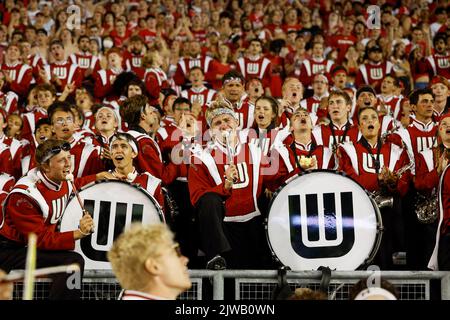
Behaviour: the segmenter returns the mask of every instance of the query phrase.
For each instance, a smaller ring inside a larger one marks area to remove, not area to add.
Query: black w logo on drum
[[[113,242],[123,231],[126,225],[128,225],[133,222],[142,222],[144,205],[142,204],[132,204],[117,202],[113,203],[109,201],[98,201],[85,199],[84,204],[86,210],[90,212],[95,222],[98,221],[95,233],[80,240],[80,245],[81,249],[85,256],[92,260],[107,262],[107,253]],[[98,219],[94,216],[97,212],[95,209],[97,204],[99,206],[98,215]],[[130,205],[132,206],[130,212],[128,206]],[[114,218],[114,222],[110,220]],[[114,212],[114,205],[115,207],[115,215]]]
[[[306,194],[304,198],[299,195],[289,195],[290,236],[292,249],[301,257],[310,259],[319,258],[327,258],[345,256],[352,248],[355,240],[353,203],[352,192],[342,192],[340,193]]]

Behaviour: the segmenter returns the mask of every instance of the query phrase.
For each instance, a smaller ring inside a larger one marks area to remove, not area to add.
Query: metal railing
[[[271,294],[277,283],[278,270],[225,270],[221,271],[201,270],[189,270],[192,283],[192,288],[180,296],[180,300],[199,300],[211,298],[215,300],[266,300],[271,298]],[[375,275],[391,282],[399,291],[401,300],[430,300],[430,281],[440,281],[440,300],[450,300],[450,272],[412,271],[380,271]],[[83,279],[82,290],[82,299],[91,300],[109,300],[117,298],[121,290],[120,286],[111,271],[86,271]],[[350,287],[359,280],[374,276],[374,271],[332,271],[329,292],[330,299],[339,300],[348,300]],[[306,287],[317,289],[320,283],[321,271],[303,271],[299,272],[287,271],[287,280],[292,289],[299,287]],[[49,281],[45,279],[38,279],[36,283],[35,299],[45,299],[48,292]],[[225,296],[225,285],[226,279],[234,280],[234,297]],[[16,283],[14,297],[19,300],[21,296],[21,283]],[[204,286],[205,282],[212,287],[212,294],[204,295]]]

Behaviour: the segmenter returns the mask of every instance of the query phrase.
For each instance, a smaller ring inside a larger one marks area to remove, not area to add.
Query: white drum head
[[[79,192],[81,198],[87,211],[89,211],[94,219],[95,231],[93,234],[75,242],[75,251],[79,253],[85,258],[85,270],[110,270],[111,266],[107,259],[106,255],[112,246],[114,239],[126,229],[134,222],[141,223],[145,225],[163,222],[162,211],[156,200],[143,189],[125,182],[115,181],[108,181],[97,183],[89,186]],[[80,205],[76,197],[72,197],[68,204],[61,220],[60,228],[61,232],[73,230],[77,230],[82,214]]]
[[[276,193],[270,208],[266,229],[268,240],[274,254],[284,266],[288,266],[293,270],[316,270],[321,266],[328,267],[333,270],[355,270],[366,261],[376,245],[378,235],[377,220],[380,214],[371,199],[360,185],[351,179],[340,174],[324,171],[319,171],[305,174],[295,178]]]

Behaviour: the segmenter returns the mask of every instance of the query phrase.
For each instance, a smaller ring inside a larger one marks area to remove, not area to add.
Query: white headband
[[[110,149],[114,141],[119,140],[126,140],[130,145],[130,146],[135,153],[138,154],[138,148],[135,142],[124,135],[119,133],[118,135],[116,134],[111,137],[110,145]]]
[[[392,293],[385,289],[378,287],[371,287],[363,290],[356,296],[354,300],[368,300],[369,297],[378,295],[384,297],[385,299],[383,300],[397,300],[397,299]]]
[[[238,77],[231,77],[227,79],[223,82],[223,86],[224,85],[230,82],[237,82],[242,83],[242,79]]]

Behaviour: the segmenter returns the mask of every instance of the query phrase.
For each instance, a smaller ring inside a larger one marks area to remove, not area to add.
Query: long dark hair
[[[257,102],[263,100],[268,101],[272,109],[273,114],[274,112],[275,117],[276,118],[272,119],[271,124],[270,123],[269,127],[273,128],[277,127],[279,123],[278,110],[279,108],[278,101],[272,97],[268,96],[261,96],[256,100],[255,105],[256,106]]]

